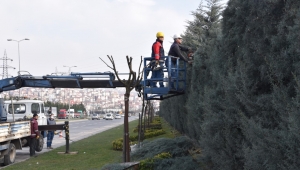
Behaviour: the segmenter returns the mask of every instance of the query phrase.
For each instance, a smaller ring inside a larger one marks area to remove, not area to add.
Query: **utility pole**
[[[8,60],[13,61],[13,60],[7,57],[7,54],[5,49],[3,58],[0,58],[0,60],[3,60],[3,65],[0,65],[0,68],[3,68],[2,79],[7,78],[8,78],[9,74],[8,73],[8,69],[12,68],[15,69],[14,67],[7,65],[7,62]]]

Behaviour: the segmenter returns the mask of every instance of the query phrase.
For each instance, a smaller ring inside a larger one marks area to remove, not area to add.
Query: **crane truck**
[[[45,125],[46,121],[44,106],[42,101],[19,100],[17,101],[5,101],[0,97],[0,159],[4,157],[4,164],[8,165],[14,162],[16,157],[16,149],[21,149],[24,147],[29,146],[30,128],[31,124],[29,118],[31,118],[33,113],[38,113],[40,117],[38,121],[39,125],[44,125],[41,135],[46,136],[47,125]],[[22,75],[18,72],[18,76],[0,80],[0,93],[7,91],[19,89],[24,87],[43,88],[109,88],[124,87],[123,83],[115,79],[115,75],[110,72],[94,72],[90,73],[72,73],[66,76],[55,75],[37,76],[33,76],[30,74]],[[141,84],[135,87],[136,90],[140,95],[143,94],[145,100],[162,100],[166,98],[183,94],[185,90],[186,68],[185,62],[181,68],[178,59],[174,68],[163,67],[163,72],[167,73],[167,78],[157,79],[148,79],[147,76],[150,71],[152,71],[152,67],[147,67],[152,60],[151,56],[147,58],[144,58],[144,79]],[[168,85],[163,88],[159,88],[149,87],[148,84],[152,81],[162,81]],[[37,152],[43,149],[44,140],[41,136],[35,148]],[[171,90],[170,83],[175,82],[176,89]],[[171,77],[171,72],[175,73],[176,77]],[[169,65],[171,65],[170,60],[171,62],[170,56],[168,56],[169,61]],[[183,74],[183,78],[179,77]]]
[[[31,118],[33,113],[37,113],[39,117],[37,121],[39,125],[47,125],[47,120],[44,109],[44,105],[43,101],[37,100],[18,100],[4,101],[3,98],[0,98],[0,107],[1,105],[0,114],[1,118],[0,129],[0,158],[3,158],[4,165],[9,165],[15,161],[16,153],[16,149],[21,149],[25,147],[29,146],[29,140],[31,133],[31,124],[29,118]],[[36,145],[35,150],[38,152],[42,151],[44,143],[44,138],[46,135],[46,131],[41,131],[41,136],[38,141]]]

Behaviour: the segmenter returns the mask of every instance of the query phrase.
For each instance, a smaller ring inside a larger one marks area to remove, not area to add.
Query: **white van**
[[[33,114],[36,113],[38,114],[38,125],[47,125],[47,117],[45,116],[44,103],[43,101],[39,100],[6,100],[8,101],[4,101],[5,108],[7,112],[7,122],[13,122],[13,110],[14,112],[14,119],[15,121],[19,120],[24,119],[25,115],[28,118],[32,118]]]
[[[75,118],[75,110],[73,109],[68,109],[67,114],[68,118],[70,115],[70,118]]]

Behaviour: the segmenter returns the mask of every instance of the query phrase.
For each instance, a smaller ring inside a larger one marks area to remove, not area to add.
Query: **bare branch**
[[[136,72],[131,73],[133,74],[133,77],[132,80],[130,81],[130,84],[133,84],[133,82],[135,82],[136,81]],[[130,86],[130,90],[131,90],[135,88],[135,85],[134,86]],[[134,84],[135,84],[135,83]]]
[[[121,80],[116,69],[115,63],[113,57],[108,55],[107,56],[112,64],[113,66],[112,67],[107,64],[101,57],[99,57],[107,66],[107,67],[111,68],[114,72],[118,80],[125,86],[125,81]]]
[[[103,63],[108,67],[113,70],[115,69],[113,68],[106,63],[100,56],[99,59],[100,57],[100,61],[101,59]]]
[[[142,71],[142,73],[140,71],[141,70],[142,62],[143,62],[143,60],[141,55],[140,65],[139,65],[139,69],[138,69],[138,78],[137,78],[137,81],[135,85],[138,85],[142,79],[142,76],[143,76],[143,71]],[[137,84],[137,83],[139,83]],[[144,70],[144,69],[143,70]]]

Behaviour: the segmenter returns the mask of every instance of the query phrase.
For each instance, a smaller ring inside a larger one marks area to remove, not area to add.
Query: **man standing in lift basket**
[[[151,57],[153,58],[151,62],[152,72],[152,74],[151,79],[155,78],[159,78],[163,79],[164,75],[163,70],[164,58],[164,49],[163,47],[164,35],[162,32],[158,32],[156,35],[157,40],[153,43],[152,48],[152,52]],[[155,81],[150,82],[151,87],[157,87],[156,84],[157,84],[157,80]],[[164,87],[163,80],[160,80],[159,83],[160,87]]]
[[[188,59],[192,57],[191,49],[187,47],[185,47],[181,45],[182,41],[182,37],[176,34],[173,36],[174,42],[171,46],[169,51],[168,56],[172,56],[173,58],[171,60],[171,66],[168,66],[168,58],[166,61],[166,66],[170,68],[175,68],[177,59],[175,57],[179,58],[190,64],[193,62]],[[175,81],[171,80],[171,89],[175,89],[174,82]],[[185,56],[181,53],[182,51],[189,52],[188,57]],[[175,77],[176,72],[172,70],[171,73],[171,77]]]
[[[30,144],[30,157],[35,156],[35,150],[37,143],[38,140],[40,136],[40,134],[38,130],[38,121],[37,123],[38,115],[35,113],[34,112],[32,119],[30,120],[31,124],[31,129]]]

